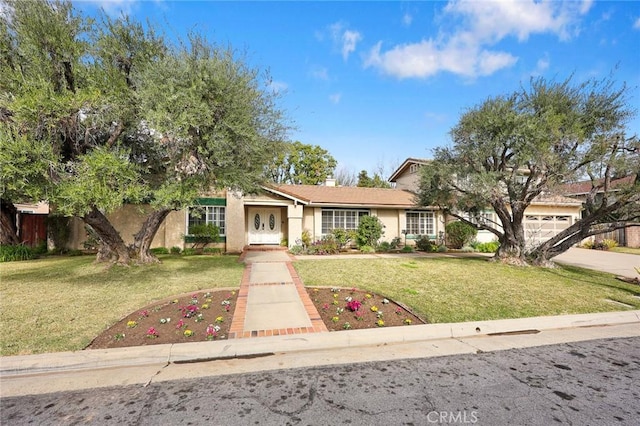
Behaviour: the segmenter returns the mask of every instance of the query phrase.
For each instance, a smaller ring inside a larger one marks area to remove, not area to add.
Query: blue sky
[[[339,161],[339,168],[354,172],[365,169],[371,172],[382,167],[387,175],[407,157],[430,158],[432,148],[450,143],[448,133],[465,109],[480,103],[490,96],[511,93],[534,76],[563,79],[574,73],[574,81],[606,77],[615,70],[613,78],[630,86],[631,103],[640,110],[640,1],[473,1],[305,2],[299,1],[273,2],[86,0],[75,2],[78,7],[90,13],[102,7],[113,16],[123,11],[139,19],[149,19],[164,26],[167,35],[183,35],[192,28],[206,34],[210,40],[245,52],[250,65],[270,70],[273,81],[271,89],[283,93],[282,105],[297,128],[290,133],[292,140],[323,146]],[[640,133],[640,117],[628,125],[629,134]]]

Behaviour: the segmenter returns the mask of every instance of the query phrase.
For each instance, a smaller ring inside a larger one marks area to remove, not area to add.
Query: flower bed
[[[426,323],[406,308],[382,296],[353,288],[339,288],[307,288],[308,295],[314,304],[327,328],[331,331],[412,325]]]
[[[237,290],[216,290],[214,291],[201,291],[168,300],[149,306],[127,316],[98,336],[88,345],[87,349],[97,349],[157,344],[176,343],[227,339],[228,333],[236,304]]]

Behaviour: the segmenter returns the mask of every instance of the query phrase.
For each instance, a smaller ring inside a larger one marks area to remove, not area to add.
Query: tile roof
[[[589,193],[592,188],[592,181],[588,180],[590,181],[585,181],[562,185],[559,191],[566,195],[583,195]],[[631,175],[623,178],[615,179],[611,180],[611,188],[615,188],[620,185],[629,184],[633,183],[635,179],[635,175]],[[602,185],[602,180],[596,180],[594,185]]]
[[[543,193],[534,198],[531,204],[534,205],[552,205],[556,206],[569,205],[582,205],[582,201],[572,198],[561,195],[553,194],[547,194]]]
[[[270,188],[285,195],[288,195],[311,205],[321,205],[344,206],[390,207],[411,208],[417,207],[415,200],[415,194],[410,191],[395,189],[352,187],[304,185],[269,185],[266,190]]]

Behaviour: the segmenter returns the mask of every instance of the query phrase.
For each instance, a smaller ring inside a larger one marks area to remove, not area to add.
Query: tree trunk
[[[527,264],[525,257],[525,250],[524,229],[521,223],[515,223],[511,222],[506,226],[504,226],[504,231],[502,236],[499,240],[500,245],[494,258],[504,263],[523,266]]]
[[[112,225],[103,213],[96,208],[94,206],[91,211],[83,217],[84,222],[95,230],[102,243],[96,261],[109,261],[121,265],[129,265],[131,261],[129,250],[116,229]]]
[[[156,210],[150,213],[145,220],[140,229],[134,236],[134,244],[133,242],[132,250],[135,254],[137,262],[145,264],[150,263],[158,263],[160,262],[158,258],[150,252],[150,246],[160,226],[171,211],[170,209],[162,209],[160,210]]]
[[[17,234],[17,227],[16,218],[17,210],[12,203],[2,199],[0,202],[0,245],[15,245],[20,244],[20,240]]]

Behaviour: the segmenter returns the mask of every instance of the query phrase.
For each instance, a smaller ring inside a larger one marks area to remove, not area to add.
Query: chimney
[[[329,177],[328,177],[325,182],[325,186],[330,187],[335,187],[336,185],[336,179]]]

